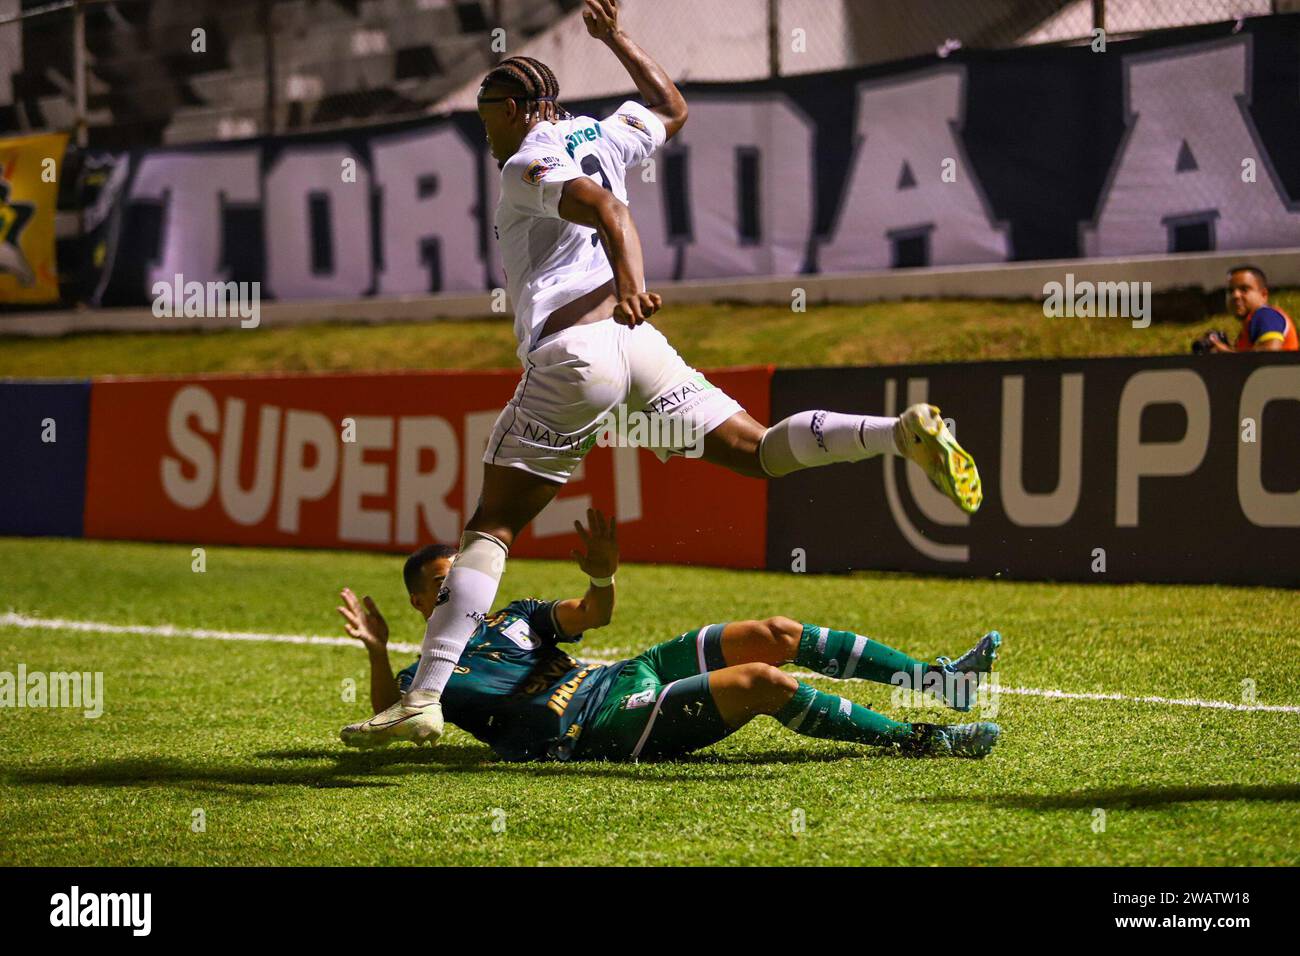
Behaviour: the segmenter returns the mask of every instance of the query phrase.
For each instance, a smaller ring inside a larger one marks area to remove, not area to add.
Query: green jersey
[[[440,698],[445,719],[473,735],[507,760],[568,759],[583,729],[599,707],[620,667],[576,661],[556,646],[559,641],[578,641],[582,635],[567,637],[554,619],[556,601],[516,600],[478,624]],[[405,693],[415,673],[418,661],[397,674],[400,689]]]

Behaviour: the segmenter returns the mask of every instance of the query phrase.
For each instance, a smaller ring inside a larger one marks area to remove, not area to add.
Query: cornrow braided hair
[[[516,56],[502,61],[485,76],[481,89],[493,86],[507,86],[518,90],[522,98],[527,98],[526,112],[531,113],[535,111],[540,120],[553,122],[561,116],[566,117],[570,115],[557,101],[559,90],[558,79],[548,66],[535,58]]]

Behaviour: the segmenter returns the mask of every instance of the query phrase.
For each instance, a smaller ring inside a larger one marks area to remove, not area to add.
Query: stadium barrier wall
[[[1070,360],[893,367],[777,370],[772,379],[772,419],[806,408],[893,413],[914,402],[931,401],[952,417],[958,439],[978,460],[986,498],[979,513],[967,517],[929,485],[918,466],[895,457],[797,473],[770,484],[767,561],[769,569],[818,572],[875,569],[1026,579],[1224,583],[1300,586],[1300,355],[1274,355]]]
[[[739,302],[791,306],[795,289],[804,292],[807,306],[830,303],[857,304],[883,300],[963,298],[990,299],[1042,299],[1048,282],[1064,283],[1067,273],[1078,283],[1149,282],[1155,296],[1151,305],[1154,322],[1169,319],[1157,294],[1193,290],[1208,293],[1224,290],[1229,269],[1243,261],[1242,252],[1210,252],[1110,259],[1066,260],[897,269],[842,275],[801,275],[703,280],[664,280],[653,283],[652,290],[662,295],[665,309],[688,303]],[[267,302],[261,306],[259,329],[278,328],[323,323],[379,323],[478,320],[495,315],[503,324],[513,320],[510,313],[494,313],[491,292],[328,300]],[[45,337],[100,331],[166,331],[231,329],[233,321],[229,315],[156,316],[150,307],[82,309],[0,314],[0,336]],[[1249,261],[1265,271],[1273,288],[1300,287],[1300,247],[1249,252]]]
[[[1294,65],[1300,49],[1300,15],[1281,15],[1166,32],[1110,44],[1104,53],[1085,46],[958,52],[879,67],[745,83],[688,85],[691,121],[648,165],[628,170],[629,201],[637,217],[649,281],[695,281],[762,276],[850,274],[896,268],[1159,255],[1174,252],[1274,249],[1300,246],[1300,110]],[[156,289],[176,281],[259,283],[262,298],[292,301],[482,292],[506,286],[491,228],[501,179],[475,114],[462,112],[401,125],[96,156],[93,165],[104,184],[86,198],[91,225],[86,251],[88,300],[99,306],[145,306],[169,295]],[[567,103],[576,114],[610,116],[620,101]]]
[[[1266,355],[1005,362],[873,368],[733,369],[708,374],[763,421],[808,408],[894,413],[915,400],[939,403],[980,464],[986,496],[982,510],[968,519],[934,491],[915,466],[893,458],[801,472],[771,483],[743,479],[705,463],[674,459],[664,466],[643,450],[598,448],[513,550],[517,556],[564,558],[575,543],[571,524],[591,503],[619,517],[625,558],[640,561],[820,572],[867,569],[1047,580],[1191,582],[1300,586],[1300,356]],[[454,541],[481,480],[479,458],[494,419],[513,391],[518,373],[505,371],[348,375],[204,376],[181,379],[113,379],[64,383],[0,382],[0,535],[86,536],[209,544],[268,545],[404,551],[431,540]],[[354,419],[356,442],[343,442],[344,418]]]
[[[87,381],[55,382],[0,381],[0,535],[51,535],[76,537],[82,534],[91,383]]]
[[[428,541],[457,542],[481,486],[481,457],[495,419],[515,391],[518,371],[220,376],[96,380],[90,395],[91,421],[85,505],[85,536],[210,544],[316,547],[408,551]],[[618,518],[621,549],[626,560],[750,568],[763,567],[767,486],[706,463],[673,459],[665,465],[644,449],[595,447],[578,472],[511,549],[515,556],[565,558],[579,542],[572,525],[593,504]],[[710,372],[709,378],[762,418],[768,414],[771,368],[755,367]],[[345,418],[354,421],[353,441],[346,440]]]

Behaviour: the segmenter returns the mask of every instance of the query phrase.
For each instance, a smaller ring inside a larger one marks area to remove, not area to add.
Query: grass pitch
[[[805,314],[783,306],[728,303],[668,305],[653,320],[688,362],[700,368],[770,363],[785,367],[864,365],[1017,359],[1186,354],[1193,339],[1216,327],[1235,339],[1240,323],[1226,313],[1192,324],[1156,320],[1147,328],[1135,330],[1126,318],[1044,318],[1041,303],[1031,301],[929,300],[810,306]],[[110,333],[74,335],[53,339],[0,338],[0,377],[74,377],[111,374],[165,374],[229,372],[519,368],[511,322],[507,316],[468,321],[372,325],[336,324],[214,332]],[[1275,290],[1271,302],[1300,316],[1300,291]]]
[[[366,656],[360,648],[20,628],[0,622],[0,671],[102,671],[106,706],[98,720],[70,710],[0,709],[0,864],[133,864],[1213,864],[1296,865],[1296,839],[1300,714],[1204,708],[1123,700],[1070,700],[1005,692],[996,696],[1003,741],[986,761],[910,760],[849,745],[802,738],[761,717],[725,742],[680,761],[636,764],[508,764],[455,728],[431,751],[400,745],[371,755],[347,752],[336,730],[367,711]],[[896,575],[820,576],[632,565],[622,568],[616,622],[575,647],[575,657],[619,658],[705,622],[777,614],[858,631],[926,657],[964,651],[982,631],[996,626],[1006,637],[999,675],[1002,687],[1241,702],[1246,679],[1261,704],[1300,705],[1300,601],[1294,592],[1223,587],[1069,585],[928,579]],[[339,634],[334,594],[344,583],[374,596],[387,615],[394,641],[419,642],[421,622],[405,603],[397,556],[209,548],[206,573],[192,573],[189,546],[0,539],[0,609],[49,618],[280,634]],[[582,589],[581,575],[564,563],[518,560],[510,564],[500,595],[569,597]],[[904,719],[920,714],[891,707],[890,688],[857,681],[818,684]],[[343,700],[347,679],[356,681],[356,703]],[[950,712],[926,710],[924,719],[954,720]]]

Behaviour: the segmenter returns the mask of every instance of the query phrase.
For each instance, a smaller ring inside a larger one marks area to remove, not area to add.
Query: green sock
[[[803,629],[795,662],[828,677],[847,679],[854,677],[886,684],[895,683],[894,674],[906,673],[913,682],[924,678],[932,666],[916,660],[902,652],[883,644],[852,632],[834,630],[805,623]]]
[[[891,720],[869,709],[834,695],[823,693],[801,681],[792,699],[773,716],[789,729],[805,736],[876,745],[905,744],[914,737],[913,725]]]

